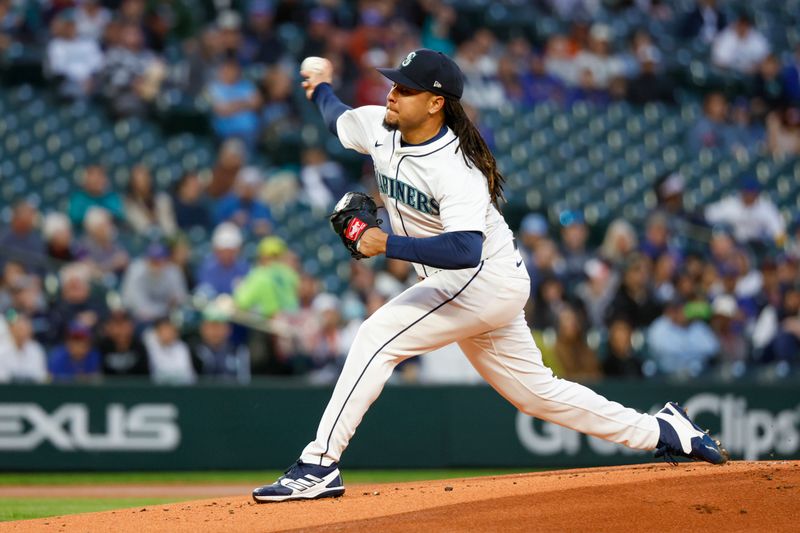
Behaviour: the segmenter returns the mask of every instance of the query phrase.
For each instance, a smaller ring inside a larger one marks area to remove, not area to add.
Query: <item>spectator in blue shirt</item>
[[[69,326],[64,344],[58,346],[51,352],[49,360],[49,370],[55,381],[86,381],[100,376],[101,368],[101,360],[99,352],[92,346],[91,329],[87,326],[76,320]]]
[[[687,143],[687,149],[694,153],[703,148],[710,148],[727,149],[728,135],[728,125],[727,121],[728,109],[728,102],[724,94],[720,92],[711,92],[705,96],[703,114],[692,127],[686,139]]]
[[[259,121],[257,110],[261,103],[258,91],[255,85],[248,80],[242,79],[240,66],[235,59],[229,58],[219,67],[216,78],[210,85],[209,90],[213,108],[212,125],[215,133],[221,141],[233,137],[242,139],[251,151],[255,146],[258,140],[259,128]]]
[[[660,371],[667,375],[687,377],[696,377],[706,369],[711,359],[719,352],[720,344],[712,329],[703,320],[691,320],[687,317],[683,300],[676,298],[667,305],[663,315],[654,321],[647,331],[647,346]]]
[[[589,231],[581,212],[576,210],[564,210],[558,218],[561,225],[561,252],[564,262],[563,280],[567,286],[568,292],[572,293],[578,283],[585,279],[585,264],[591,259],[592,255],[587,246]]]
[[[177,225],[183,230],[189,230],[194,227],[201,227],[208,230],[212,225],[211,215],[208,198],[205,193],[203,184],[195,172],[189,171],[184,174],[175,185],[172,197],[173,208]]]
[[[571,107],[575,102],[586,102],[593,105],[602,106],[607,104],[610,100],[608,91],[598,86],[594,78],[594,74],[589,68],[580,70],[578,78],[578,85],[567,90],[566,97],[566,103],[567,107]]]
[[[565,86],[561,80],[547,72],[545,68],[545,60],[542,54],[534,54],[530,60],[530,71],[523,73],[521,81],[526,96],[525,103],[528,105],[534,105],[548,101],[563,104],[567,90]]]
[[[800,43],[795,48],[795,52],[792,59],[782,70],[781,76],[783,84],[785,88],[788,99],[794,104],[800,104]]]
[[[237,176],[234,191],[224,197],[217,203],[215,219],[217,223],[228,221],[232,222],[244,231],[259,236],[265,236],[271,232],[273,220],[269,207],[258,199],[259,192],[263,183],[261,172],[256,167],[244,167]]]
[[[273,23],[275,13],[273,4],[267,0],[251,0],[248,4],[246,25],[243,36],[242,44],[239,51],[239,56],[246,64],[259,63],[270,65],[276,64],[285,53],[285,46],[275,30]]]
[[[741,150],[752,153],[757,152],[763,147],[766,135],[764,125],[762,121],[754,121],[750,105],[746,98],[739,98],[733,103],[731,113],[731,121],[727,133],[727,142],[731,149],[737,152]]]
[[[215,294],[231,294],[235,283],[246,276],[249,270],[249,266],[246,260],[239,255],[243,239],[239,228],[233,222],[222,222],[214,231],[212,239],[213,254],[206,256],[199,268],[197,274],[197,281],[199,287]]]
[[[665,253],[672,252],[677,253],[677,250],[670,250],[669,243],[671,237],[667,218],[663,213],[656,212],[648,217],[643,237],[640,243],[640,251],[654,262],[658,257]]]
[[[36,223],[38,216],[38,210],[29,202],[24,200],[17,202],[14,206],[10,223],[5,231],[0,231],[0,247],[3,251],[4,256],[15,258],[18,262],[22,264],[30,271],[37,271],[41,269],[44,261],[45,249],[44,243],[36,228]],[[0,269],[6,260],[0,256]]]

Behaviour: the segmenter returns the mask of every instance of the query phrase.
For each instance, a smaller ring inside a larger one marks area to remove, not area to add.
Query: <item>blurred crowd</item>
[[[800,218],[787,226],[776,206],[763,195],[757,179],[742,179],[737,192],[692,213],[683,206],[685,179],[678,172],[664,175],[657,181],[655,194],[660,201],[640,230],[620,217],[609,224],[598,247],[588,246],[589,229],[579,212],[562,212],[556,233],[543,216],[532,212],[523,219],[518,236],[533,281],[528,321],[549,365],[560,375],[581,379],[596,379],[603,376],[636,377],[662,375],[688,379],[707,374],[732,380],[762,368],[779,375],[788,375],[800,354],[800,306]]]
[[[637,104],[655,101],[673,103],[681,82],[675,71],[674,43],[679,41],[709,59],[704,68],[719,76],[731,76],[742,83],[730,94],[714,91],[706,96],[703,115],[686,141],[691,148],[714,147],[726,149],[762,147],[777,155],[800,153],[800,49],[775,49],[755,24],[757,7],[741,3],[735,9],[714,0],[700,0],[686,13],[658,0],[532,0],[537,12],[567,22],[568,30],[539,35],[518,32],[500,37],[460,15],[458,3],[439,0],[342,1],[236,0],[189,2],[185,0],[53,0],[34,2],[0,0],[0,50],[13,62],[14,50],[41,49],[44,72],[65,99],[101,99],[115,116],[144,115],[155,106],[185,100],[210,111],[212,131],[221,139],[239,137],[249,149],[274,140],[302,123],[294,93],[298,61],[309,55],[325,56],[335,63],[337,94],[350,105],[383,104],[388,84],[373,68],[397,64],[412,48],[431,47],[454,56],[468,80],[463,100],[477,112],[507,104],[529,107],[546,100],[568,106],[579,100],[601,105],[618,99]],[[646,23],[621,35],[613,20],[635,11]]]
[[[307,119],[297,97],[297,65],[304,56],[319,55],[334,61],[337,92],[348,105],[383,105],[389,84],[374,68],[397,64],[410,50],[425,46],[453,55],[466,76],[464,104],[492,145],[492,132],[480,123],[481,113],[507,104],[528,109],[542,103],[604,105],[613,101],[677,103],[683,89],[661,44],[666,36],[705,51],[711,71],[740,81],[738,92],[711,91],[703,96],[703,112],[685,139],[687,150],[758,151],[785,158],[800,155],[800,49],[775,49],[755,24],[757,11],[729,8],[713,0],[700,0],[684,13],[661,1],[537,0],[536,9],[567,23],[568,31],[533,37],[522,33],[499,36],[459,15],[459,3],[436,0],[359,1],[225,0],[190,2],[183,0],[0,0],[0,56],[10,62],[38,48],[47,82],[64,102],[101,101],[113,117],[148,116],[160,105],[181,100],[208,111],[210,128],[219,145],[213,167],[185,173],[169,190],[158,189],[146,164],[132,166],[125,190],[117,190],[100,163],[85,166],[65,212],[47,211],[24,199],[11,206],[11,223],[0,232],[0,381],[95,381],[107,376],[144,377],[158,383],[192,383],[205,378],[246,384],[254,374],[305,375],[324,382],[335,378],[358,326],[378,307],[417,280],[406,263],[385,259],[351,262],[349,287],[341,294],[326,292],[288,243],[275,236],[275,209],[295,199],[325,211],[350,188],[373,189],[369,166],[355,179],[319,145],[311,144],[291,156],[297,170],[289,177],[271,175],[253,164],[253,155],[288,133],[296,133]],[[560,376],[581,380],[662,375],[689,378],[711,373],[735,379],[761,367],[785,376],[800,360],[800,221],[785,219],[754,178],[743,179],[737,192],[696,212],[684,208],[685,178],[677,171],[661,176],[654,191],[659,203],[641,229],[619,218],[605,228],[589,227],[578,211],[561,212],[558,222],[531,212],[519,224],[518,243],[533,280],[527,318],[546,360]],[[430,358],[403,364],[396,379],[415,381],[440,373]],[[612,18],[634,11],[652,23],[625,34],[616,34]],[[209,234],[211,254],[193,262],[188,235],[197,227]],[[147,242],[139,254],[126,244],[130,235]],[[469,375],[453,361],[452,375]]]

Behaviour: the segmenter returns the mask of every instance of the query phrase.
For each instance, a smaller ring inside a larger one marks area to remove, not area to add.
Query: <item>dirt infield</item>
[[[268,531],[303,530],[326,531],[608,531],[618,532],[699,530],[703,528],[727,531],[797,531],[795,514],[800,497],[800,461],[736,462],[720,467],[692,463],[673,466],[662,464],[558,471],[542,473],[418,482],[350,486],[342,499],[257,505],[247,495],[129,509],[0,524],[0,531],[27,532],[97,531],[134,532]],[[168,487],[160,486],[159,495]]]

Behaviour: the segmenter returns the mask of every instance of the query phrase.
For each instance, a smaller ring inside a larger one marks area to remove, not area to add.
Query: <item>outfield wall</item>
[[[276,469],[290,464],[315,432],[317,422],[330,395],[330,388],[282,384],[245,387],[230,386],[158,387],[149,385],[35,386],[0,386],[0,470],[133,470]],[[652,454],[632,451],[521,415],[487,386],[388,386],[365,418],[342,461],[347,467],[374,468],[564,466],[610,465],[648,461]],[[756,459],[800,458],[800,387],[798,383],[707,385],[679,386],[652,382],[605,383],[592,387],[609,398],[641,410],[655,411],[668,399],[682,401],[700,424],[720,436],[735,458]]]

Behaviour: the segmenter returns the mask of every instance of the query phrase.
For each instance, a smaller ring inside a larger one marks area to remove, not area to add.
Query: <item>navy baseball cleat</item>
[[[704,461],[714,464],[724,464],[729,458],[728,452],[722,446],[720,442],[713,439],[690,419],[683,408],[674,402],[668,402],[663,409],[656,414],[660,429],[660,435],[655,454],[656,457],[666,457],[670,459],[676,456],[686,457],[693,460]]]
[[[287,501],[292,500],[314,499],[330,497],[339,497],[346,491],[336,462],[327,467],[305,463],[298,459],[275,483],[256,488],[252,493],[253,499],[259,503]]]

